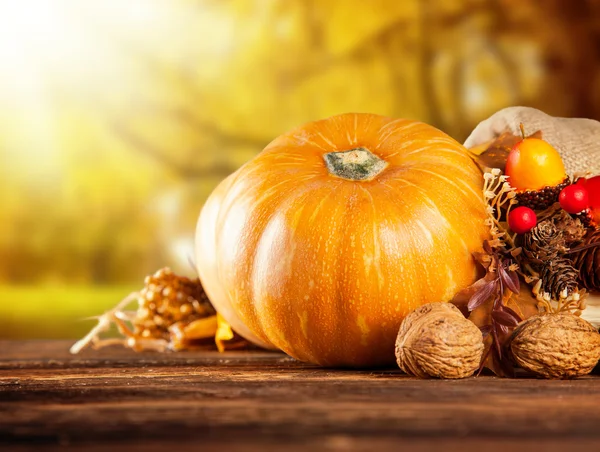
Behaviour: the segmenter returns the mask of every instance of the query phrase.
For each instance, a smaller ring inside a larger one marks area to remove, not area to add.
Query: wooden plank
[[[514,380],[485,377],[456,381],[422,380],[407,377],[395,369],[365,371],[324,369],[304,364],[278,353],[262,352],[235,352],[220,354],[212,351],[174,354],[136,353],[121,349],[89,351],[74,357],[69,355],[67,342],[0,342],[0,444],[14,450],[68,448],[143,450],[196,450],[200,443],[203,450],[300,450],[304,447],[346,451],[373,450],[398,450],[399,445],[410,446],[410,450],[426,450],[430,447],[452,450],[488,449],[494,444],[519,450],[522,444],[553,450],[577,447],[597,450],[600,445],[600,378],[593,376],[574,381]]]

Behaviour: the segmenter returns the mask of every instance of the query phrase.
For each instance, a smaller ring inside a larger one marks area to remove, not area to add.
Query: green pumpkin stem
[[[374,154],[364,147],[360,147],[344,151],[332,152],[324,155],[324,159],[330,174],[345,179],[355,181],[365,181],[372,180],[384,170],[388,165],[388,163]]]

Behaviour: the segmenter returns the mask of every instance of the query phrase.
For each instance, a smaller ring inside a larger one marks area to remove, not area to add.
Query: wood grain
[[[279,353],[261,352],[233,352],[222,354],[213,351],[174,354],[136,353],[120,349],[85,352],[77,356],[69,356],[67,342],[20,342],[0,341],[0,450],[89,450],[161,450],[282,451],[311,450],[344,451],[398,450],[404,446],[412,450],[492,450],[496,448],[522,450],[542,447],[546,450],[598,450],[600,445],[600,378],[593,376],[574,381],[513,380],[483,377],[457,381],[419,380],[405,376],[395,369],[366,371],[323,369],[301,363]]]

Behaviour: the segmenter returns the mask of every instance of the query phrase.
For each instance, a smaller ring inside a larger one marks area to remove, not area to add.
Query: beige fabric
[[[514,134],[520,134],[519,124],[523,123],[527,135],[541,129],[543,138],[551,144],[560,152],[565,164],[567,172],[570,176],[588,172],[595,174],[600,174],[600,122],[591,119],[575,118],[562,118],[549,116],[541,111],[528,107],[510,107],[499,111],[478,125],[464,143],[466,147],[470,148],[494,139],[503,132],[510,131]]]

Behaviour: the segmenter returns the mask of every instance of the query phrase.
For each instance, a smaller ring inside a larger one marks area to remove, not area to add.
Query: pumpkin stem
[[[330,174],[344,179],[356,181],[372,180],[388,166],[388,163],[372,153],[367,149],[363,147],[360,147],[349,150],[328,153],[323,156]]]

